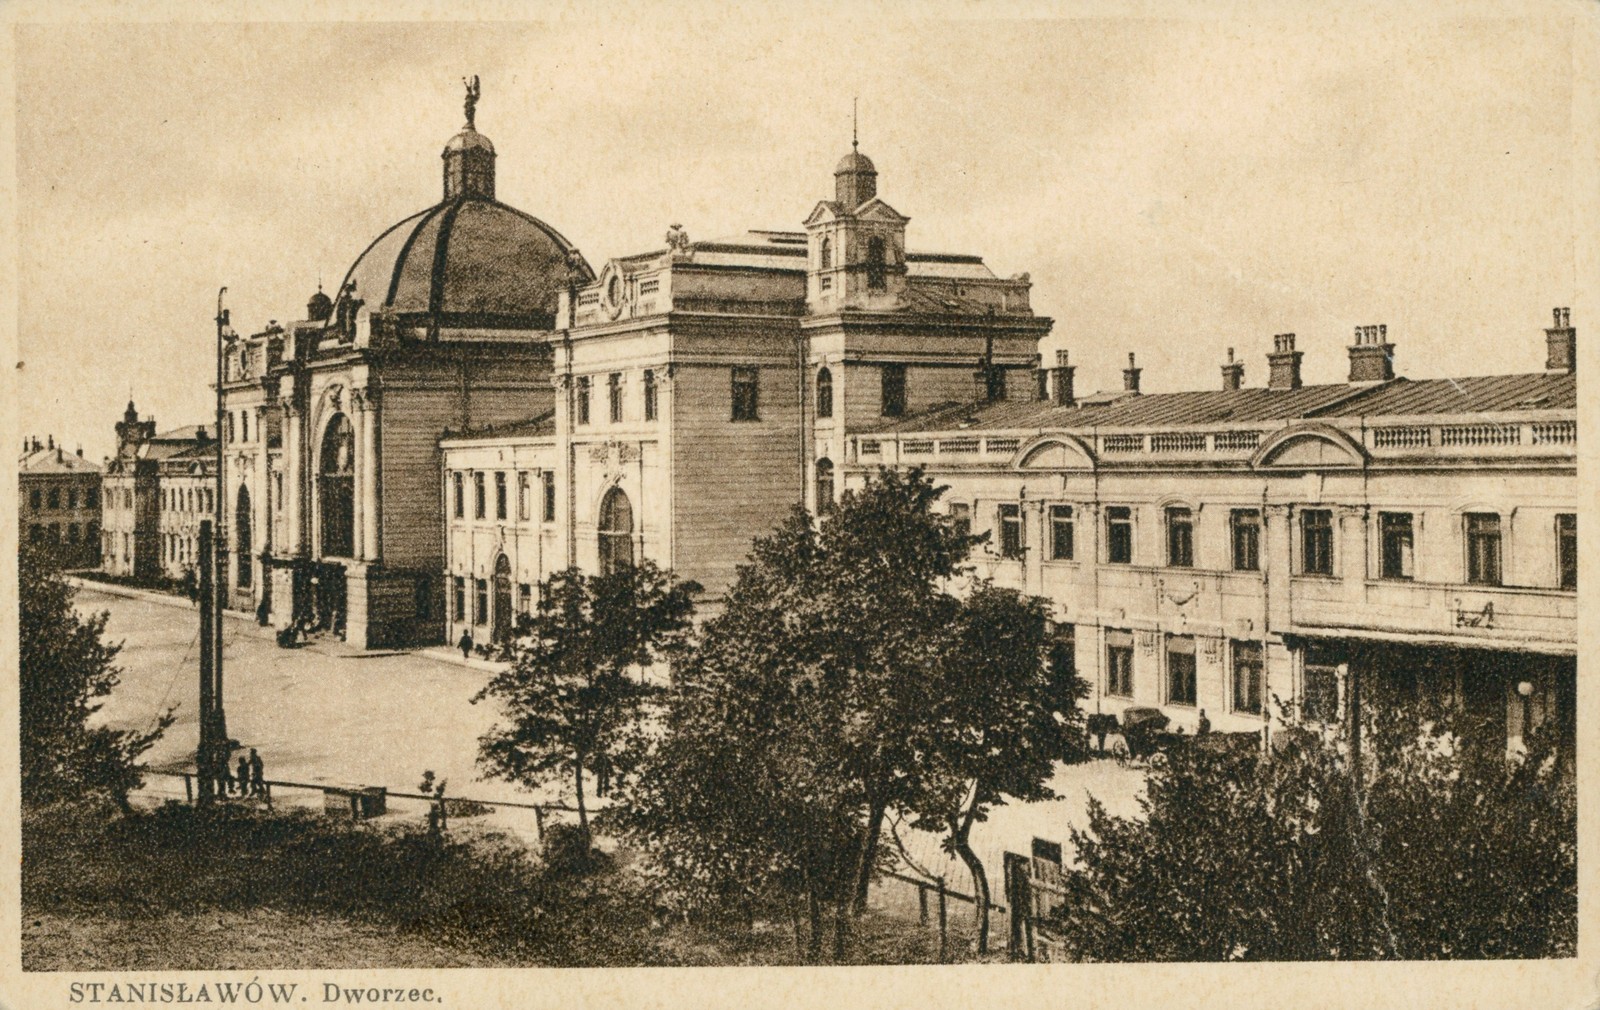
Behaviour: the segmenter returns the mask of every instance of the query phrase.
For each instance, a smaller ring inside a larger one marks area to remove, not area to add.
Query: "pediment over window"
[[[1344,432],[1331,426],[1318,424],[1285,429],[1268,438],[1258,449],[1252,459],[1252,465],[1259,468],[1307,470],[1362,468],[1366,464],[1367,454],[1361,445]]]
[[[1093,470],[1096,463],[1091,452],[1075,437],[1063,435],[1047,435],[1037,437],[1024,444],[1018,451],[1013,466],[1020,470],[1052,471],[1065,470]]]
[[[858,220],[877,221],[898,224],[905,224],[909,219],[902,215],[880,198],[874,197],[855,210],[854,215]]]

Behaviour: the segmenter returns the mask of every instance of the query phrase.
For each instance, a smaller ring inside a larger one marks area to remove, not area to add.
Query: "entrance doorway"
[[[492,622],[492,640],[497,643],[508,641],[511,636],[513,619],[512,602],[511,566],[507,557],[501,553],[495,564],[494,574]]]

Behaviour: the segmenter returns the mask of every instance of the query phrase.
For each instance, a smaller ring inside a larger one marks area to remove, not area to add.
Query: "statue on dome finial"
[[[474,75],[470,80],[462,78],[466,91],[464,106],[467,129],[475,129],[475,109],[481,93],[478,75]]]

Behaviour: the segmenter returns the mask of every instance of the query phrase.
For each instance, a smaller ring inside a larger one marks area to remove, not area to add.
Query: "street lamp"
[[[1521,731],[1523,747],[1526,752],[1528,746],[1528,739],[1531,729],[1531,697],[1533,686],[1530,681],[1524,680],[1517,684],[1516,691],[1522,700],[1522,726]]]

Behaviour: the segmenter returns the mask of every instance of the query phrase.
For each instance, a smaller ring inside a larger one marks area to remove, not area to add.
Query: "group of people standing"
[[[251,748],[247,758],[242,752],[237,759],[236,772],[230,768],[229,751],[222,751],[213,763],[212,774],[218,795],[257,796],[265,796],[264,762],[256,749]]]

